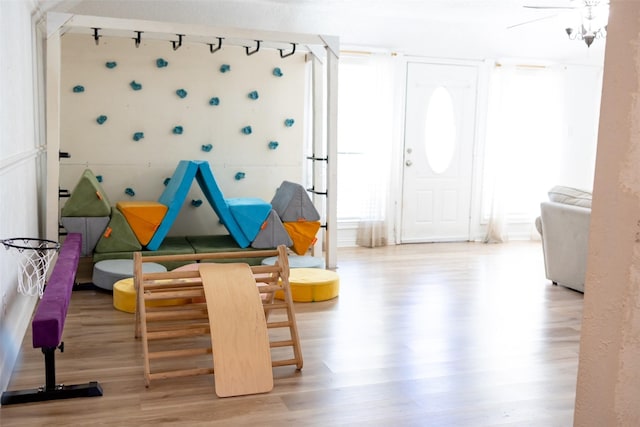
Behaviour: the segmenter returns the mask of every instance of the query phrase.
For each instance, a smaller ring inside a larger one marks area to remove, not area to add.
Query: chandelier
[[[585,6],[578,9],[579,15],[575,26],[570,26],[565,29],[568,36],[571,40],[583,40],[589,48],[595,39],[602,39],[606,38],[609,9],[608,1],[604,0],[583,0]]]

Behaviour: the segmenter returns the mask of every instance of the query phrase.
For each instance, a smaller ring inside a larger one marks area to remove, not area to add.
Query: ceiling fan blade
[[[541,6],[525,5],[522,7],[532,9],[566,9],[564,10],[579,9],[584,8],[584,6]]]
[[[516,24],[508,26],[507,29],[510,29],[529,24],[557,17],[559,15],[555,14],[554,15],[550,15],[543,17],[530,20]]]

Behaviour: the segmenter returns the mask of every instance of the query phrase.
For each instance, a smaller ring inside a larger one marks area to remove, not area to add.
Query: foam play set
[[[283,245],[290,248],[298,255],[304,255],[315,241],[320,225],[320,216],[302,185],[286,181],[281,184],[270,203],[258,198],[243,197],[237,198],[226,198],[218,185],[208,161],[182,160],[178,164],[172,176],[167,182],[164,190],[157,201],[124,200],[112,206],[99,181],[90,169],[85,170],[61,211],[61,224],[70,232],[77,232],[83,234],[82,256],[93,256],[94,263],[109,259],[130,259],[133,252],[141,250],[155,254],[188,254],[221,251],[270,249]],[[229,236],[167,236],[179,213],[187,201],[187,195],[194,181],[198,183],[204,197],[228,232]]]

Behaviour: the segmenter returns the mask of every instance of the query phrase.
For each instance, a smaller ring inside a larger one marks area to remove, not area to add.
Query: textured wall
[[[640,426],[640,308],[640,129],[638,125],[640,116],[640,35],[638,31],[640,20],[640,3],[633,1],[612,1],[606,53],[590,237],[590,249],[586,282],[574,426]]]
[[[281,59],[277,50],[263,49],[248,57],[243,47],[226,46],[212,55],[207,44],[186,42],[175,52],[169,41],[145,40],[143,33],[139,49],[130,38],[102,37],[98,46],[90,35],[67,34],[62,37],[61,117],[61,150],[71,153],[72,158],[61,160],[60,185],[71,191],[86,166],[102,178],[105,191],[113,205],[119,200],[157,200],[164,188],[164,180],[171,175],[179,160],[208,160],[226,197],[257,197],[270,201],[282,180],[302,182],[304,162],[303,157],[306,64],[304,53]],[[191,200],[205,200],[195,183],[169,235],[226,234],[206,200],[199,208],[190,205]],[[127,188],[134,189],[135,196],[124,194]],[[142,87],[137,90],[130,84],[134,81]],[[101,125],[96,120],[101,116],[107,117]],[[182,133],[173,133],[176,126],[182,127]],[[244,173],[244,179],[235,179],[238,172]],[[293,125],[287,126],[286,119],[293,119]]]

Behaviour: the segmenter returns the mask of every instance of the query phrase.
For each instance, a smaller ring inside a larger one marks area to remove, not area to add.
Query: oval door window
[[[428,163],[434,173],[439,174],[444,172],[449,168],[455,151],[456,139],[456,132],[455,117],[452,98],[448,90],[443,87],[438,87],[434,91],[429,101],[426,113],[424,133],[425,154]]]

